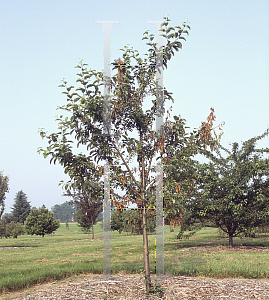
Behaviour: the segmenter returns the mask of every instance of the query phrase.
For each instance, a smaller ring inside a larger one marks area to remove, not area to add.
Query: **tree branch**
[[[133,180],[136,184],[140,190],[141,192],[141,187],[134,177],[128,165],[124,159],[122,155],[118,149],[114,141],[111,138],[111,141],[113,144],[115,148],[122,160],[127,169],[131,176]]]

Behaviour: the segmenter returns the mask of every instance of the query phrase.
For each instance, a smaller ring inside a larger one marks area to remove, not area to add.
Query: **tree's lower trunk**
[[[92,223],[92,239],[94,239],[94,235],[93,222]]]
[[[143,146],[142,137],[142,133],[140,130],[140,138],[142,159],[141,166],[142,166],[141,179],[142,184],[141,188],[142,188],[141,198],[143,205],[144,209],[142,211],[142,216],[143,236],[143,249],[144,267],[146,286],[146,293],[148,294],[150,289],[152,288],[151,280],[150,275],[149,253],[148,246],[148,240],[147,229],[146,224],[147,226],[146,206],[147,202],[145,200],[145,191],[144,193],[145,187],[145,170],[144,161]]]
[[[149,261],[148,240],[147,231],[146,227],[147,223],[145,207],[142,211],[142,216],[143,234],[143,250],[144,264],[144,268],[146,284],[146,290],[147,294],[148,292],[151,287],[150,268]]]
[[[229,235],[229,248],[232,248],[233,246],[233,236],[231,235]]]
[[[89,234],[89,227],[88,229],[88,236]]]

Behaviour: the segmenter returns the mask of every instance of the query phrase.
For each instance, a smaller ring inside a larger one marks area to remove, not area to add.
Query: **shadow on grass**
[[[3,247],[14,247],[18,248],[23,247],[32,248],[36,248],[40,246],[41,245],[34,245],[34,243],[22,243],[20,244],[13,244],[3,245]]]
[[[229,241],[228,237],[222,237],[216,236],[215,239],[211,238],[210,239],[206,239],[176,240],[172,242],[166,242],[164,246],[165,251],[174,250],[185,248],[204,246],[229,246]],[[234,238],[233,242],[234,246],[246,246],[269,247],[269,235],[264,235],[254,238],[250,238],[246,237],[240,238],[238,237]]]

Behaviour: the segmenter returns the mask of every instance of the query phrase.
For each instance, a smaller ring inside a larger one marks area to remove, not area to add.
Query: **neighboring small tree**
[[[5,224],[2,219],[0,222],[0,234],[1,240],[4,236],[5,238]]]
[[[124,230],[124,213],[117,211],[118,212],[113,211],[111,214],[111,230],[113,231],[117,231],[121,234]],[[101,223],[101,228],[103,228],[103,223]]]
[[[8,224],[15,220],[14,219],[12,215],[12,214],[5,213],[2,217],[2,219],[0,221],[0,234],[1,238],[5,237],[6,238],[11,236],[7,234],[6,229],[7,224]]]
[[[269,149],[255,149],[256,142],[269,134],[269,129],[262,135],[250,139],[244,142],[240,151],[238,143],[232,143],[232,152],[220,145],[216,149],[217,156],[205,151],[205,153],[210,161],[200,165],[200,177],[197,196],[193,204],[193,214],[200,217],[201,220],[210,220],[223,231],[229,235],[229,247],[233,247],[233,238],[242,233],[250,233],[256,227],[268,224],[269,218],[269,159],[262,156],[262,154],[269,154]],[[225,158],[221,155],[220,150],[224,151],[229,155]]]
[[[52,206],[51,210],[54,214],[54,216],[55,218],[60,220],[61,223],[66,223],[71,221],[74,215],[75,211],[75,209],[74,205],[70,205],[67,200],[66,202],[63,203],[59,205],[59,204]]]
[[[81,210],[82,209],[77,208],[74,215],[74,221],[78,223],[78,225],[84,233],[88,233],[89,236],[91,225],[86,218],[84,214]]]
[[[12,222],[6,224],[6,237],[11,237],[16,238],[20,235],[23,235],[25,233],[24,226],[20,223],[15,223],[14,221],[10,221]]]
[[[98,215],[99,215],[103,208],[103,203],[101,199],[97,203],[95,197],[93,200],[89,191],[85,190],[74,189],[74,193],[69,190],[63,195],[68,196],[74,198],[69,203],[73,205],[75,204],[76,206],[75,219],[78,223],[78,226],[82,228],[83,230],[89,234],[89,230],[91,227],[92,231],[92,239],[94,239],[94,230],[93,225],[95,225],[96,224]]]
[[[0,220],[2,216],[4,211],[5,205],[4,200],[5,202],[6,195],[5,197],[5,193],[9,191],[8,184],[9,179],[8,176],[4,176],[3,174],[4,173],[0,171]]]
[[[22,190],[18,192],[15,197],[15,202],[12,209],[12,213],[14,217],[15,222],[17,222],[23,224],[29,214],[30,214],[31,208],[30,202],[27,201],[27,197],[25,193]]]
[[[60,227],[60,221],[55,219],[53,216],[53,212],[48,211],[48,209],[46,209],[44,205],[40,208],[31,210],[30,214],[29,215],[24,223],[25,227],[27,233],[33,235],[42,235],[43,238],[45,234],[50,234],[55,231]]]
[[[188,239],[195,234],[196,234],[196,232],[200,230],[205,226],[206,226],[206,222],[201,222],[201,220],[197,217],[193,216],[191,211],[189,209],[187,205],[184,211],[183,216],[183,217],[181,220],[180,226],[180,230],[176,237],[178,239]]]
[[[14,219],[12,215],[5,214],[0,223],[0,237],[3,238],[3,237],[8,238],[12,236],[13,238],[17,238],[17,236],[22,235],[25,233],[24,227],[22,224],[14,222]]]
[[[143,233],[142,222],[142,215],[141,210],[120,210],[116,211],[111,212],[111,230],[116,231],[120,232],[118,233],[125,232],[129,232],[132,234],[137,234],[142,235]],[[154,211],[148,210],[146,211],[147,217],[147,234],[155,232],[156,226],[156,212]]]

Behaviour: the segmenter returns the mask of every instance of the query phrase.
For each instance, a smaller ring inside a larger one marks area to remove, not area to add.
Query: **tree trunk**
[[[233,236],[231,235],[229,235],[229,248],[232,248],[233,246]]]
[[[92,239],[94,239],[94,233],[93,224],[93,220],[92,222]]]
[[[146,227],[147,223],[145,207],[144,208],[142,211],[142,217],[143,235],[143,248],[144,268],[146,283],[146,291],[148,294],[149,289],[151,288],[150,269],[149,260],[148,241],[147,231]]]
[[[142,217],[143,237],[143,252],[144,264],[144,268],[146,284],[146,293],[148,293],[152,286],[151,283],[150,272],[149,255],[148,246],[148,242],[147,227],[146,229],[147,223],[146,212],[145,207],[146,209],[145,193],[144,195],[145,185],[145,174],[144,157],[142,153],[142,189],[141,198],[144,208],[142,211]],[[142,144],[142,137],[140,134],[140,140],[142,149],[143,149]]]

